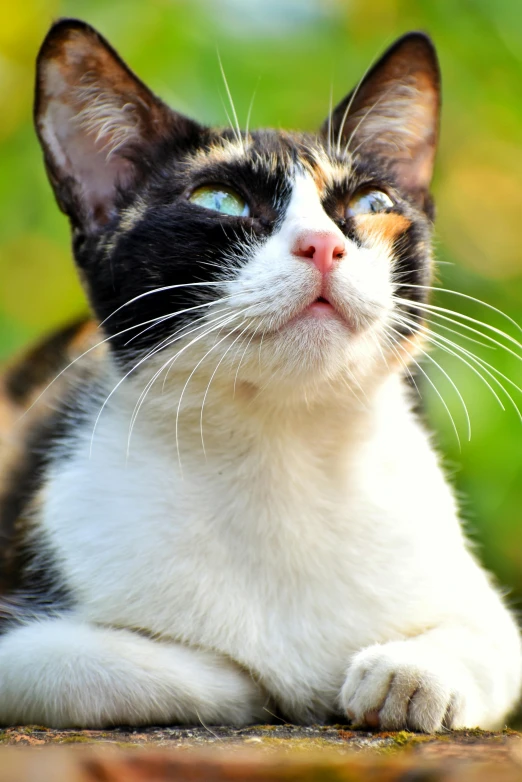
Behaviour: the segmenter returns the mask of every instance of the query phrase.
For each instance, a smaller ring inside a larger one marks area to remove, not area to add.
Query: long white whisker
[[[361,118],[353,130],[345,146],[344,152],[345,156],[349,150],[350,145],[357,132],[363,123],[372,112],[379,104],[385,98],[386,98],[395,87],[392,86],[382,94],[368,109]],[[363,140],[352,152],[352,155],[355,154],[364,142]]]
[[[180,471],[182,474],[182,468],[179,443],[179,419],[183,397],[191,379],[199,367],[210,352],[228,337],[230,332],[229,332],[216,343],[211,348],[197,363],[192,370],[187,379],[180,395],[177,408],[175,426],[175,435],[177,452]],[[247,308],[242,312],[237,313],[234,317],[235,319],[246,312],[248,308]],[[228,325],[228,322],[220,325],[222,329],[224,325]]]
[[[87,355],[107,342],[146,324],[155,322],[160,318],[154,318],[137,324],[134,324],[112,335],[106,337],[90,347],[75,358],[68,364],[54,377],[20,416],[18,421],[21,421],[30,411],[61,376]],[[100,328],[101,324],[97,327]]]
[[[461,346],[454,346],[475,363],[493,380],[506,396],[514,408],[520,420],[522,421],[522,415],[511,395],[505,387],[493,373],[496,373],[508,383],[512,385],[516,390],[522,393],[522,389],[518,386],[509,378],[493,366],[481,358],[475,355]],[[506,409],[494,390],[486,380],[480,374],[477,370],[474,370],[490,390],[497,400],[502,410]],[[445,346],[434,342],[441,350],[445,350],[451,354],[456,355]],[[455,356],[469,366],[468,362],[460,355]],[[470,369],[475,369],[470,366]]]
[[[236,388],[238,377],[239,371],[248,349],[253,339],[259,330],[261,324],[258,324],[247,343],[237,367],[234,378],[233,393],[234,398],[236,393]]]
[[[502,410],[505,410],[503,403],[494,389],[477,369],[468,362],[460,353],[467,357],[481,368],[500,388],[504,393],[515,409],[520,419],[522,420],[522,416],[515,402],[507,390],[493,373],[495,372],[518,391],[522,394],[522,389],[495,367],[457,343],[439,334],[435,334],[428,330],[424,334],[425,337],[440,349],[457,358],[472,370],[488,388],[495,398]],[[411,321],[407,325],[411,325],[415,322]]]
[[[140,395],[133,411],[130,422],[127,449],[127,455],[130,451],[130,443],[135,422],[147,395],[156,380],[167,367],[167,374],[164,380],[163,389],[170,369],[179,356],[194,344],[217,329],[222,328],[238,316],[229,313],[207,322],[202,325],[209,325],[211,322],[217,324],[198,335],[186,345],[181,348],[174,356],[169,358],[160,368],[147,383]],[[185,333],[183,337],[188,336]]]
[[[96,418],[91,437],[90,450],[90,454],[92,454],[93,443],[96,430],[98,423],[103,412],[110,399],[126,379],[146,361],[162,349],[157,347],[156,347],[139,360],[118,382],[111,391],[104,401]],[[202,323],[184,334],[173,339],[172,342],[173,342],[200,328],[209,322],[202,318]]]
[[[255,99],[259,85],[261,77],[259,77],[251,99],[249,105],[247,114],[246,123],[245,135],[248,139],[249,132],[251,115]]]
[[[478,334],[494,344],[510,353],[520,361],[522,357],[507,346],[496,340],[488,334],[473,328],[452,318],[448,317],[447,313],[460,317],[469,322],[472,322],[501,336],[522,350],[522,345],[512,337],[501,330],[491,325],[461,313],[434,305],[415,302],[398,297],[394,297],[395,301],[400,304],[421,310],[426,310],[429,314],[454,324]]]
[[[226,296],[221,297],[218,299],[195,306],[177,311],[164,316],[163,315],[160,321],[149,326],[141,332],[133,337],[125,343],[126,346],[139,337],[156,326],[157,325],[175,317],[207,307],[212,307],[234,298],[237,294],[233,293]]]
[[[522,333],[522,326],[501,310],[488,303],[483,301],[468,294],[450,289],[442,288],[438,286],[427,286],[418,284],[404,283],[399,283],[403,287],[407,287],[428,290],[435,292],[439,291],[445,293],[455,295],[481,305],[505,318]]]
[[[442,403],[450,419],[460,450],[461,442],[456,425],[450,410],[446,402],[440,392],[431,379],[414,357],[410,353],[410,358],[422,373],[435,391]],[[452,380],[442,367],[433,358],[430,354],[425,351],[420,351],[434,363],[449,381],[456,391],[463,406],[468,424],[468,439],[471,435],[471,430],[468,411],[462,396]],[[399,336],[401,340],[404,339],[416,347],[418,346],[399,332],[389,324],[387,326]],[[399,340],[395,343],[406,352],[406,350]]]
[[[499,396],[488,382],[475,367],[470,364],[465,358],[447,345],[450,345],[461,350],[465,353],[475,358],[471,353],[455,343],[439,335],[435,335],[427,330],[423,332],[425,338],[441,349],[459,359],[474,372],[489,389],[499,404],[502,410],[506,410]],[[450,378],[439,365],[439,367],[450,381],[462,400],[456,386]],[[401,322],[405,325],[412,325],[413,321],[407,322],[402,320],[397,322]],[[433,357],[424,351],[421,351],[426,355],[435,363]],[[469,429],[469,434],[468,440],[472,437]]]
[[[446,331],[456,335],[465,340],[481,346],[486,349],[495,351],[496,349],[493,345],[469,336],[469,335],[461,332],[456,329],[432,319],[423,314],[422,317],[422,321],[439,329],[443,329]],[[449,318],[444,319],[448,321],[460,326],[474,331],[482,336],[482,332],[467,326]]]
[[[329,107],[327,127],[327,136],[328,150],[328,154],[331,155],[332,151],[332,123],[333,101],[333,82],[330,87],[329,100]]]
[[[240,128],[236,111],[229,86],[226,77],[220,55],[218,50],[217,54],[219,65],[228,97],[232,111],[235,123],[235,127],[236,137],[238,142],[241,146],[241,147],[244,152],[244,146]]]
[[[357,84],[352,93],[343,114],[338,134],[337,143],[337,150],[336,148],[337,155],[340,155],[341,141],[344,128],[346,121],[355,99],[366,77],[373,66],[378,55],[376,53]]]
[[[205,404],[210,388],[212,382],[221,364],[231,349],[249,328],[250,324],[247,325],[232,342],[231,344],[223,354],[219,360],[211,375],[204,394],[201,407],[200,416],[200,432],[202,447],[205,458],[206,458],[206,452],[203,433],[203,417]],[[230,331],[225,338],[230,336]]]
[[[154,294],[181,288],[194,287],[223,286],[226,281],[211,281],[207,282],[181,283],[154,288],[137,295],[117,308],[100,323],[102,327],[107,321],[124,308],[147,296]]]

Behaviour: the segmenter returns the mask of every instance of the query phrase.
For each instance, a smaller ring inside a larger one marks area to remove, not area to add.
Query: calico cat
[[[426,731],[467,726],[499,727],[517,700],[521,685],[521,642],[514,619],[469,550],[458,520],[457,508],[427,434],[414,412],[407,376],[423,341],[422,310],[432,276],[431,238],[433,210],[429,189],[437,140],[440,94],[438,62],[430,39],[416,31],[399,39],[333,112],[317,134],[210,129],[169,109],[138,80],[99,33],[83,22],[62,19],[51,28],[37,60],[35,122],[57,203],[71,221],[74,253],[97,323],[76,323],[9,369],[3,380],[1,517],[4,540],[0,608],[0,722],[93,727],[122,724],[266,722],[272,713],[297,722],[350,719],[354,724]],[[29,407],[19,426],[13,422]]]

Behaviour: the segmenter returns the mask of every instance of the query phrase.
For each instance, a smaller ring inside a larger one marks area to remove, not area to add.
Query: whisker
[[[249,328],[249,324],[248,324],[233,341],[231,344],[223,354],[218,362],[211,375],[204,394],[201,407],[200,416],[200,431],[202,447],[205,458],[206,458],[206,452],[203,433],[203,417],[205,404],[210,388],[212,381],[216,374],[221,364],[231,349]],[[229,332],[225,338],[230,336],[231,332]]]
[[[215,300],[192,307],[180,310],[161,317],[160,323],[153,324],[138,334],[133,336],[132,338],[125,343],[126,346],[139,337],[156,326],[172,318],[206,307],[211,307],[217,305],[234,298],[238,294],[234,293]],[[242,292],[251,292],[249,289]]]
[[[497,349],[492,345],[472,337],[446,325],[423,315],[422,316],[423,322],[456,335],[463,339],[478,345],[486,349],[495,351]],[[466,324],[461,324],[449,318],[444,318],[451,322],[452,322],[465,328],[472,328],[465,325]],[[472,329],[477,333],[483,335],[478,330]]]
[[[461,443],[457,428],[454,419],[448,406],[442,395],[429,376],[422,367],[410,353],[409,358],[413,361],[418,368],[432,387],[442,403],[450,419],[458,444],[460,450],[461,448]],[[453,381],[436,360],[425,351],[420,350],[425,356],[431,360],[445,376],[453,387],[461,400],[466,416],[468,427],[468,440],[471,435],[471,427],[467,408],[460,392]],[[404,339],[403,335],[389,324],[387,326],[399,336],[401,340]],[[401,348],[406,352],[406,350],[400,341],[396,341],[397,346]],[[404,338],[411,344],[418,348],[411,340]]]
[[[236,111],[226,76],[224,70],[220,55],[218,50],[217,55],[219,64],[225,87],[228,97],[232,111],[235,123],[235,130],[236,138],[242,149],[244,152],[244,146],[240,128]]]
[[[183,397],[192,377],[193,377],[195,373],[204,360],[212,351],[216,347],[228,337],[231,332],[227,332],[227,334],[216,343],[197,363],[190,373],[179,397],[176,415],[175,428],[175,435],[177,452],[180,471],[182,474],[182,468],[179,443],[179,418],[181,409],[181,405]],[[238,313],[236,317],[238,317],[248,310],[244,310],[246,311]],[[220,325],[223,326],[229,323]]]
[[[96,418],[91,436],[90,453],[92,456],[92,452],[94,437],[99,420],[104,410],[110,399],[117,390],[128,377],[146,361],[158,352],[162,348],[155,348],[148,353],[137,362],[119,381],[114,387],[104,401]],[[202,318],[203,322],[199,325],[194,327],[189,333],[200,328],[209,322]],[[183,334],[172,341],[180,339],[188,334]]]
[[[332,124],[333,102],[333,82],[330,86],[329,101],[329,108],[327,126],[327,133],[328,153],[331,157],[332,149]]]
[[[399,283],[404,287],[423,289],[435,292],[439,291],[445,293],[455,295],[481,305],[505,318],[522,333],[522,326],[512,318],[501,310],[490,304],[468,294],[462,292],[444,288],[437,286],[427,286],[418,284],[404,283]]]
[[[440,335],[434,335],[428,331],[422,332],[426,339],[439,348],[459,359],[473,371],[489,389],[499,404],[502,410],[506,410],[498,395],[488,382],[475,367],[474,367],[459,354],[443,343],[449,343],[464,350],[455,343],[453,343]],[[457,392],[462,402],[463,400],[455,384],[447,373],[439,366],[444,373]],[[437,363],[430,354],[421,349],[421,352],[428,357],[433,363]],[[471,434],[470,427],[468,424],[468,439],[471,439]],[[469,416],[467,416],[468,420],[469,423]],[[439,340],[445,340],[442,342]]]
[[[363,123],[384,98],[386,98],[392,91],[396,87],[392,86],[382,94],[368,109],[361,118],[353,130],[345,146],[344,153],[346,155],[353,139]],[[350,153],[353,155],[357,152],[360,147],[365,143],[365,139]]]
[[[342,134],[343,134],[345,124],[350,111],[361,87],[368,74],[376,61],[379,53],[376,52],[353,91],[348,102],[342,117],[337,139],[337,147],[336,149],[337,155],[340,155]]]
[[[127,447],[127,455],[130,451],[130,443],[135,422],[147,395],[156,380],[168,366],[167,374],[164,380],[163,389],[170,369],[179,356],[195,343],[217,329],[222,328],[227,324],[235,319],[238,315],[230,313],[224,316],[221,316],[211,321],[207,321],[202,324],[203,326],[212,323],[216,323],[216,325],[200,334],[186,345],[181,348],[174,356],[169,358],[160,368],[147,383],[139,397],[132,414],[130,423]],[[181,338],[187,336],[185,333]],[[168,344],[179,340],[177,339]]]
[[[507,390],[492,372],[496,373],[522,394],[522,389],[518,386],[498,369],[462,346],[455,342],[446,338],[442,335],[434,334],[428,330],[423,334],[433,344],[440,349],[457,358],[472,370],[488,388],[499,404],[502,410],[506,410],[498,395],[482,374],[461,355],[454,351],[459,351],[480,367],[499,387],[504,393],[513,406],[522,421],[522,416],[515,402]],[[414,324],[411,320],[408,325]]]
[[[18,422],[22,420],[39,401],[50,388],[70,369],[78,362],[90,353],[108,342],[128,332],[152,322],[158,321],[158,318],[154,318],[137,324],[134,324],[112,335],[106,337],[90,347],[75,358],[61,370],[57,374],[45,387],[40,393],[20,416]],[[102,325],[99,323],[98,331]]]
[[[245,134],[248,139],[250,123],[251,115],[255,99],[261,78],[260,76],[254,89],[249,105],[247,114]]]
[[[253,339],[259,330],[261,324],[258,324],[247,343],[237,367],[234,378],[233,391],[233,396],[235,398],[237,381],[240,368],[250,345]]]
[[[488,334],[473,328],[452,318],[448,317],[447,313],[452,314],[490,330],[499,335],[522,350],[522,345],[512,337],[501,330],[489,324],[455,311],[429,304],[424,304],[397,297],[393,297],[396,302],[405,306],[412,307],[421,310],[426,310],[429,314],[452,323],[460,327],[478,334],[489,341],[513,355],[517,360],[522,360],[522,357],[507,346],[496,340]]]
[[[145,297],[150,295],[180,288],[194,287],[223,286],[225,281],[209,281],[207,282],[181,283],[158,287],[144,292],[132,298],[117,308],[99,324],[102,326],[111,318],[120,311],[126,307]]]

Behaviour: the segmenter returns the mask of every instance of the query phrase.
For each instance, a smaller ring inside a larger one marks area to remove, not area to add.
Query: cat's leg
[[[465,621],[434,629],[410,639],[371,646],[356,654],[352,660],[340,697],[341,708],[355,723],[390,730],[404,729],[434,732],[444,728],[480,727],[493,729],[501,726],[507,714],[515,705],[520,692],[522,667],[519,635],[511,619],[505,622],[496,622],[488,629],[466,625]]]
[[[43,619],[12,628],[0,638],[0,724],[34,723],[57,727],[77,726],[100,727],[113,724],[220,723],[239,725],[266,718],[263,708],[265,697],[247,673],[215,652],[185,647],[181,644],[153,640],[128,630],[92,626],[69,617]]]

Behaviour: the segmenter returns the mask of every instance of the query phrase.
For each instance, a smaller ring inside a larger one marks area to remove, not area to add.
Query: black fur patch
[[[198,138],[193,137],[182,150],[178,144],[162,145],[149,176],[135,194],[121,193],[118,206],[122,218],[115,219],[100,236],[76,231],[74,246],[76,258],[86,282],[94,310],[111,339],[111,348],[122,367],[133,366],[141,354],[152,350],[182,327],[198,321],[205,311],[175,314],[219,297],[215,288],[192,284],[218,281],[229,277],[235,266],[245,256],[245,244],[262,242],[275,231],[283,218],[290,198],[293,179],[298,168],[313,169],[319,156],[329,158],[320,137],[264,131],[253,133],[245,146],[245,152],[227,158],[226,144],[234,138],[229,130],[219,134],[202,130]],[[338,177],[323,193],[323,207],[349,239],[360,241],[353,222],[345,217],[345,208],[350,196],[361,186],[371,184],[394,192],[397,213],[406,215],[414,225],[396,242],[398,274],[406,282],[427,284],[430,277],[429,237],[432,223],[406,192],[400,190],[392,172],[375,158],[372,162],[356,159],[351,166],[332,155],[331,161],[339,171],[345,166],[346,174]],[[202,184],[223,184],[237,191],[250,206],[250,217],[232,217],[199,207],[188,200],[190,193]],[[399,291],[402,296],[416,300],[426,298],[424,292],[405,287]],[[139,216],[130,228],[126,228],[126,216],[134,204]],[[416,311],[407,314],[416,320]]]
[[[0,499],[0,633],[5,631],[10,622],[23,620],[34,615],[66,609],[72,606],[73,600],[50,548],[43,539],[43,534],[38,525],[38,508],[34,507],[40,489],[45,482],[46,468],[52,459],[60,440],[65,439],[73,421],[63,407],[34,428],[25,444],[24,458],[14,465],[6,483],[11,487]]]

